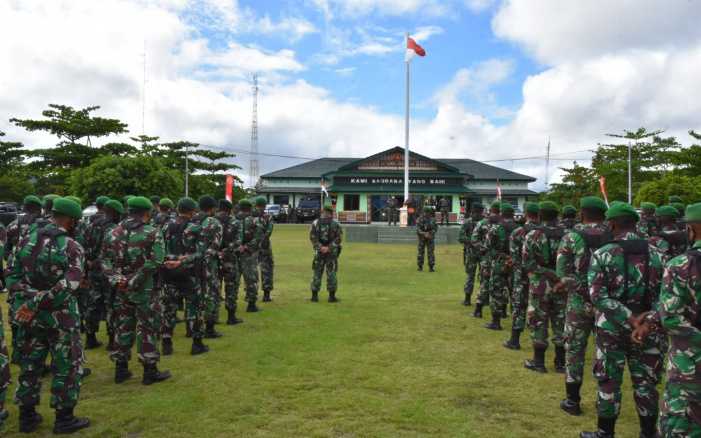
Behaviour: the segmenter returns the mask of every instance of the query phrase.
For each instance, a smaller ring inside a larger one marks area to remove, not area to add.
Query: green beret
[[[514,213],[514,209],[512,205],[510,203],[504,202],[501,205],[501,212],[504,213]]]
[[[52,212],[56,213],[73,218],[74,219],[80,219],[82,216],[82,209],[80,205],[76,202],[68,197],[62,198],[59,197],[53,200]]]
[[[56,199],[60,196],[53,194],[46,194],[42,199],[44,208],[45,206],[45,209],[48,205],[48,204],[54,202],[52,201]]]
[[[604,212],[608,210],[608,208],[604,200],[596,196],[587,196],[580,199],[580,208],[592,209],[596,209]]]
[[[495,201],[490,205],[490,209],[497,210],[501,208],[501,202],[499,201]]]
[[[679,213],[677,209],[670,205],[665,205],[656,209],[655,214],[660,217],[665,216],[672,217],[676,218],[679,217]]]
[[[657,205],[651,202],[643,202],[640,204],[640,208],[645,211],[653,211],[653,212],[657,209]]]
[[[562,210],[562,213],[565,215],[572,214],[576,214],[577,212],[577,208],[571,205],[565,205]]]
[[[131,198],[127,201],[127,205],[130,209],[141,210],[152,210],[153,206],[152,202],[148,198],[141,196],[136,196]]]
[[[264,197],[260,196],[255,198],[255,205],[258,206],[266,206],[267,204],[267,199]]]
[[[240,209],[249,209],[252,207],[252,203],[247,199],[243,199],[239,201],[238,205]]]
[[[538,214],[540,210],[539,205],[538,203],[532,202],[526,202],[524,208],[526,212],[526,213],[533,214]]]
[[[160,201],[160,196],[154,195],[149,198],[151,202],[154,206],[157,205],[159,205]]]
[[[678,211],[679,215],[680,216],[684,215],[685,211],[685,206],[683,203],[679,202],[674,202],[670,204],[673,207]]]
[[[220,209],[224,209],[231,210],[233,207],[233,205],[229,200],[225,199],[221,199],[219,202],[219,207]]]
[[[33,195],[27,195],[23,200],[23,205],[28,205],[32,204],[39,207],[40,209],[42,206],[42,202],[37,196]]]
[[[639,216],[635,209],[629,204],[622,202],[614,202],[611,206],[606,213],[606,219],[608,220],[628,216],[633,218],[637,221],[639,220]]]
[[[213,197],[208,195],[203,195],[205,196],[200,197],[198,202],[200,210],[208,210],[214,208],[216,208],[217,204],[217,202]]]
[[[123,205],[119,201],[110,199],[106,202],[105,203],[103,207],[106,208],[113,210],[118,213],[120,214],[124,214],[124,209]]]
[[[130,199],[134,196],[132,195],[127,195],[123,197],[122,200],[125,205],[128,203],[129,199]]]
[[[333,204],[329,203],[325,203],[323,207],[324,210],[328,212],[333,212],[334,210]],[[257,206],[258,204],[258,200],[262,198],[258,198],[256,201]],[[263,197],[262,199],[264,199]]]
[[[186,197],[182,197],[184,198],[180,198],[177,205],[177,209],[180,211],[193,211],[197,209],[197,204],[192,198]]]
[[[105,205],[106,202],[110,200],[111,199],[106,196],[105,196],[102,195],[97,197],[95,203],[97,207],[101,207]]]
[[[82,200],[79,198],[75,196],[65,196],[66,199],[69,199],[73,201],[79,205],[82,209]]]
[[[423,209],[424,213],[431,213],[433,212],[433,208],[430,206],[424,206]]]
[[[691,205],[687,206],[685,214],[685,221],[688,223],[701,223],[701,203],[691,204]]]
[[[669,196],[669,204],[671,205],[675,203],[683,203],[684,202],[680,196],[671,195],[673,196]]]
[[[164,207],[170,208],[174,208],[174,204],[172,200],[166,197],[159,200],[159,206]]]
[[[480,202],[474,202],[471,207],[473,211],[474,210],[480,210],[480,211],[484,210],[484,205]]]
[[[555,203],[551,201],[544,201],[539,204],[539,208],[541,212],[546,211],[555,212],[555,213],[559,212],[559,208],[556,203]]]

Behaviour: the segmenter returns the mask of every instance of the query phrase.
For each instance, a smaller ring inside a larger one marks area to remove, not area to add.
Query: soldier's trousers
[[[506,308],[507,298],[506,296],[508,289],[507,285],[508,275],[504,258],[500,256],[495,257],[490,259],[491,265],[491,271],[487,286],[487,290],[489,294],[489,302],[492,315],[498,314],[505,318],[506,314]]]
[[[424,254],[426,253],[428,259],[428,263],[430,267],[435,266],[435,243],[434,239],[428,240],[419,237],[418,242],[418,246],[417,263],[418,267],[424,267]]]
[[[131,350],[135,342],[139,361],[144,364],[153,364],[158,362],[160,357],[158,349],[159,316],[160,308],[156,294],[152,291],[147,291],[146,298],[133,303],[127,294],[118,292],[115,301],[115,348],[110,354],[111,359],[117,362],[129,361],[131,357]]]
[[[99,325],[104,316],[104,288],[110,287],[109,285],[102,276],[94,274],[90,276],[90,287],[85,290],[84,314],[85,330],[88,333],[97,333],[99,330]]]
[[[239,255],[239,279],[242,275],[245,285],[246,301],[255,303],[257,301],[258,291],[258,253],[246,253]]]
[[[594,375],[598,382],[597,408],[599,417],[606,418],[615,418],[619,416],[622,396],[621,391],[624,369],[627,361],[631,378],[638,415],[643,417],[658,416],[658,392],[656,386],[660,380],[663,363],[663,359],[659,347],[659,335],[653,334],[647,337],[641,346],[633,344],[630,338],[631,332],[613,333],[598,329],[595,337],[596,345],[596,357],[594,365]]]
[[[441,225],[449,225],[449,210],[447,209],[441,209]]]
[[[51,387],[51,397],[50,406],[55,409],[65,409],[75,407],[78,402],[83,371],[82,367],[84,360],[80,331],[77,327],[69,329],[60,328],[54,329],[24,325],[17,326],[17,351],[12,354],[17,354],[20,365],[20,372],[15,393],[15,403],[21,406],[31,406],[38,405],[40,401],[41,385],[41,377],[48,354],[52,355],[53,377]]]
[[[337,281],[338,257],[330,254],[324,255],[317,253],[314,257],[312,266],[313,272],[313,278],[311,284],[311,292],[316,293],[320,292],[324,271],[326,271],[327,277],[327,291],[334,294],[337,290]]]
[[[566,310],[566,295],[562,293],[552,293],[552,286],[548,280],[544,277],[529,276],[529,303],[527,313],[527,320],[531,338],[534,348],[547,348],[549,344],[548,339],[548,331],[552,329],[552,342],[556,347],[560,347],[564,346],[564,326]]]
[[[576,291],[570,291],[567,304],[565,327],[566,369],[566,383],[581,383],[583,379],[586,352],[589,337],[594,329],[594,312],[591,303],[584,299],[582,295]]]
[[[665,438],[701,437],[701,391],[698,384],[693,382],[679,382],[667,381],[662,402],[660,421],[660,426],[661,436]]]
[[[0,311],[0,412],[3,408],[5,403],[7,390],[10,384],[11,377],[10,376],[10,360],[4,334],[4,327],[2,313]]]
[[[240,283],[239,262],[237,257],[236,259],[223,261],[223,279],[225,295],[225,308],[230,311],[235,311],[237,307],[237,303]]]
[[[260,249],[258,255],[258,260],[260,271],[261,287],[264,292],[270,292],[273,290],[274,268],[274,262],[272,248]]]
[[[528,296],[529,284],[527,275],[524,274],[522,268],[516,266],[512,274],[513,282],[513,287],[511,291],[512,329],[522,331],[525,329],[526,323],[526,316],[528,305]]]
[[[487,305],[489,302],[489,286],[491,274],[491,265],[489,260],[486,256],[482,256],[479,261],[480,283],[479,291],[478,296],[476,302],[479,305]]]
[[[204,281],[206,288],[204,299],[204,320],[208,322],[216,321],[218,315],[218,311],[221,301],[221,284],[218,275],[219,268],[218,261],[212,261],[207,264],[205,272],[206,277]]]
[[[478,266],[478,258],[472,254],[470,250],[466,250],[464,257],[464,263],[466,275],[466,280],[464,286],[464,293],[468,296],[472,296],[475,281],[476,273]]]
[[[203,338],[204,300],[202,296],[203,292],[199,284],[192,289],[185,290],[176,285],[167,283],[164,289],[165,295],[164,301],[165,307],[163,314],[162,329],[162,334],[163,338],[172,338],[177,319],[177,312],[179,304],[184,297],[185,303],[185,314],[186,322],[191,329],[194,338]]]
[[[162,304],[163,314],[161,324],[161,334],[163,338],[171,338],[176,325],[177,317],[178,304],[182,296],[178,288],[172,284],[167,283],[163,285]]]

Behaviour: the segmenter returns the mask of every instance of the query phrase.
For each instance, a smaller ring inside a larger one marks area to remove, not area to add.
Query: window
[[[344,197],[344,205],[343,207],[344,211],[360,211],[360,195],[354,194],[345,194]]]
[[[289,196],[287,195],[274,195],[273,198],[273,203],[275,204],[284,205],[288,205],[289,203]]]

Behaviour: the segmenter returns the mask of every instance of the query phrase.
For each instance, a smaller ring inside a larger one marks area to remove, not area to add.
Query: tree
[[[697,144],[692,144],[690,147],[683,148],[671,156],[671,161],[677,173],[689,176],[694,176],[701,175],[701,146]],[[691,137],[697,141],[701,139],[701,135],[692,130],[689,133]]]
[[[635,201],[638,205],[642,202],[653,202],[659,205],[667,204],[670,195],[675,195],[680,196],[688,203],[697,202],[701,200],[701,176],[692,177],[684,175],[672,173],[668,173],[662,177],[643,184],[636,194]]]
[[[564,173],[561,183],[551,184],[549,191],[542,196],[543,200],[548,200],[553,201],[561,205],[571,204],[576,205],[581,197],[592,195],[598,193],[598,177],[595,170],[580,165],[575,161],[571,169],[565,168],[560,168]]]
[[[23,144],[19,142],[10,142],[0,141],[0,174],[4,174],[18,169],[24,166],[24,159],[28,153],[23,148]],[[5,133],[0,130],[0,137],[4,137]]]
[[[16,173],[11,174],[0,174],[0,201],[6,201],[21,202],[25,196],[34,192],[34,185],[25,177]]]

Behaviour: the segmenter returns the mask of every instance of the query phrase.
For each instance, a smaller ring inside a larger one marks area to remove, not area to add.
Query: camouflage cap
[[[159,202],[159,206],[164,207],[170,208],[174,208],[174,204],[172,200],[166,197],[167,198],[161,198]]]
[[[526,202],[524,208],[527,214],[538,214],[540,210],[539,205],[538,203],[532,202]]]
[[[642,202],[640,205],[641,210],[651,212],[649,211],[653,212],[657,209],[657,205],[651,202]]]
[[[224,209],[231,210],[233,207],[233,203],[226,199],[221,199],[219,202],[219,207],[220,209]]]
[[[255,198],[255,205],[258,207],[267,205],[267,200],[265,197],[261,196]]]
[[[639,220],[639,216],[635,209],[631,205],[627,203],[621,202],[616,202],[607,210],[606,215],[607,220],[624,217],[628,216],[634,218],[636,221]]]
[[[104,208],[113,210],[114,211],[120,214],[124,214],[124,209],[123,204],[116,200],[111,199],[104,203]]]
[[[75,196],[65,196],[66,199],[69,199],[76,203],[82,208],[82,200],[79,198]]]
[[[101,207],[105,205],[106,202],[110,200],[111,199],[106,196],[102,195],[96,198],[95,204],[97,207]]]
[[[577,212],[577,208],[572,205],[565,205],[562,209],[562,210],[563,215],[567,215],[576,214]]]
[[[252,203],[247,199],[243,199],[239,201],[238,205],[240,209],[249,209],[252,207]]]
[[[546,211],[554,212],[557,213],[559,212],[559,208],[557,204],[551,201],[544,201],[539,203],[539,208],[541,212]]]
[[[214,208],[216,208],[217,204],[217,203],[216,199],[211,196],[207,195],[203,195],[205,196],[200,197],[198,202],[200,210],[208,210]]]
[[[679,202],[674,202],[670,204],[673,207],[678,211],[680,217],[681,216],[685,214],[685,206],[683,203]]]
[[[509,213],[514,213],[515,210],[511,204],[506,202],[503,202],[501,205],[501,212],[504,213],[511,214]]]
[[[42,202],[37,196],[33,195],[27,195],[23,200],[23,205],[34,205],[40,208],[42,207]]]
[[[681,203],[683,204],[684,202],[680,196],[675,195],[671,195],[668,200],[670,205],[674,204],[675,203]]]
[[[74,219],[80,219],[82,216],[82,208],[78,203],[71,199],[66,197],[64,198],[57,198],[53,200],[52,212],[56,214],[62,215],[70,217]]]
[[[687,206],[685,216],[685,221],[688,223],[701,223],[701,203],[691,204],[691,205]]]
[[[604,212],[608,210],[608,206],[606,204],[604,200],[596,196],[587,196],[580,199],[580,208],[585,209],[594,209],[599,210]]]
[[[671,217],[675,218],[679,217],[679,213],[677,209],[670,205],[665,205],[656,209],[655,214],[660,217]]]
[[[177,205],[177,209],[180,211],[193,211],[197,209],[197,204],[192,198],[188,197],[182,197],[184,198],[180,198]]]

